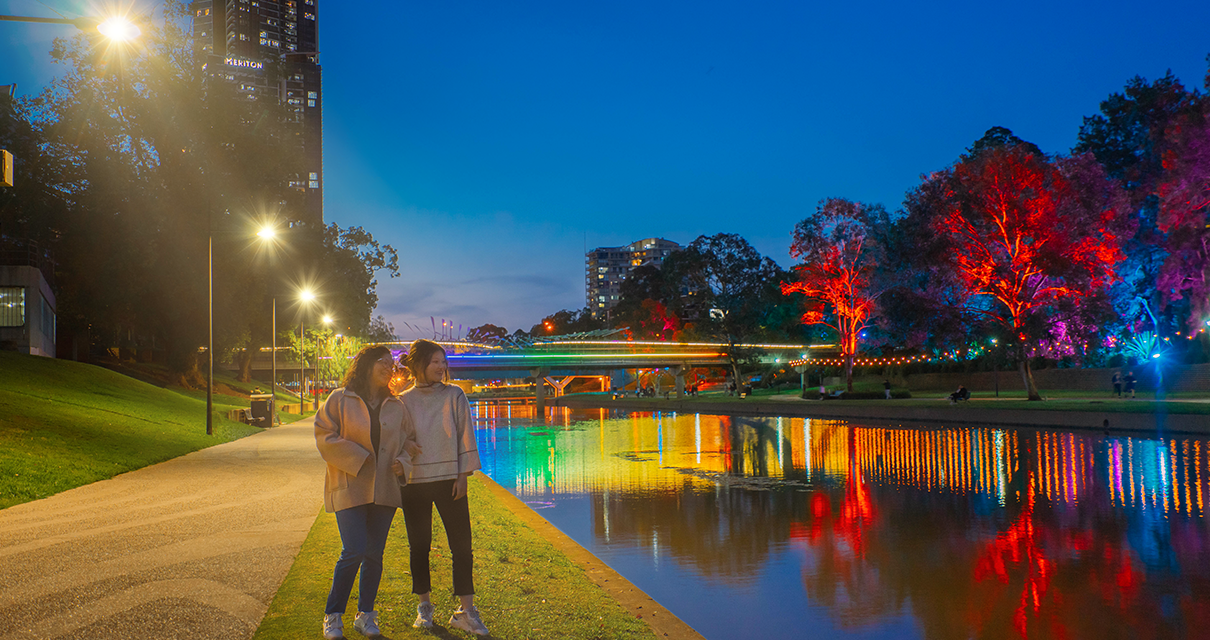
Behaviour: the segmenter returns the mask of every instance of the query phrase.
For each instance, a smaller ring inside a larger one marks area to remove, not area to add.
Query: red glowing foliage
[[[790,255],[802,262],[794,268],[797,281],[781,284],[782,294],[802,293],[806,299],[802,323],[809,325],[820,324],[832,328],[839,335],[841,354],[847,361],[846,372],[851,381],[852,360],[857,354],[859,337],[874,313],[878,296],[872,285],[873,272],[877,262],[876,249],[868,231],[871,208],[848,200],[833,198],[822,201],[816,213],[796,225]]]
[[[1019,359],[1025,361],[1026,343],[1046,338],[1062,320],[1048,312],[1063,304],[1070,306],[1104,289],[1115,280],[1114,266],[1122,261],[1121,238],[1128,225],[1125,221],[1126,199],[1089,155],[1050,161],[1020,145],[991,148],[965,158],[951,169],[929,178],[940,182],[938,214],[934,219],[934,231],[948,240],[951,248],[949,263],[965,286],[968,307],[1010,331],[1019,341]],[[1039,399],[1027,366],[1021,369],[1031,399]]]

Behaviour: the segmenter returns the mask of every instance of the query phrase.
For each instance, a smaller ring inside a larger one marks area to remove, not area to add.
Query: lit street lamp
[[[300,386],[299,390],[300,406],[305,405],[306,392],[305,385],[305,310],[300,323]],[[311,302],[315,301],[315,294],[309,289],[305,289],[299,292],[299,300],[304,306],[309,307]],[[316,344],[318,359],[318,341]]]
[[[271,294],[271,361],[271,392],[274,397],[274,406],[276,398],[276,384],[277,380],[276,369],[276,287],[271,285],[272,289]],[[276,231],[271,225],[266,225],[258,231],[257,236],[267,243],[272,243],[276,237]]]
[[[316,378],[318,381],[319,375],[319,343],[317,337],[316,344],[317,351],[316,358]],[[322,321],[325,326],[330,326],[334,320],[330,315],[324,315]],[[319,396],[319,391],[318,386],[313,386],[316,406],[317,411],[318,410]],[[331,367],[329,367],[329,372],[331,371]]]
[[[134,23],[123,17],[114,16],[104,20],[92,17],[84,17],[72,19],[4,15],[0,15],[0,21],[7,21],[49,24],[61,24],[72,25],[87,33],[94,29],[112,41],[122,42],[132,40],[140,35],[141,31]]]

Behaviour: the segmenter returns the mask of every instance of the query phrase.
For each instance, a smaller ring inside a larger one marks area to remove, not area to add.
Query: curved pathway
[[[0,635],[0,640],[69,638],[73,640],[143,638],[251,638],[290,567],[322,504],[323,463],[315,447],[312,419],[306,419],[36,501],[0,510]]]

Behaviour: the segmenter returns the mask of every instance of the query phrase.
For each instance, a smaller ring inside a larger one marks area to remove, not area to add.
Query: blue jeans
[[[335,515],[342,542],[342,553],[335,567],[331,588],[325,609],[325,614],[344,613],[350,596],[354,581],[360,568],[360,581],[358,610],[365,612],[373,611],[383,569],[383,556],[387,538],[396,508],[391,506],[368,504],[337,511]]]

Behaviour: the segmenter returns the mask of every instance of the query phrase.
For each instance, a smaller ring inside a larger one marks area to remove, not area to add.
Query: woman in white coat
[[[410,566],[414,592],[419,598],[415,627],[431,628],[434,624],[435,606],[432,602],[429,557],[432,534],[432,508],[436,507],[443,523],[451,551],[454,594],[459,598],[459,606],[449,620],[450,626],[479,635],[487,635],[488,631],[474,603],[472,536],[467,495],[467,478],[481,467],[467,398],[459,387],[448,384],[446,355],[442,346],[427,340],[414,341],[404,362],[415,378],[415,385],[399,396],[414,419],[418,441],[424,451],[415,458],[415,470],[409,484],[402,488],[402,505],[410,548]]]
[[[344,637],[342,615],[346,609],[354,581],[360,572],[358,612],[353,625],[357,631],[368,636],[380,635],[374,606],[383,569],[383,556],[386,540],[396,509],[401,507],[400,488],[410,474],[412,456],[419,453],[412,421],[407,408],[390,390],[389,385],[396,366],[391,353],[385,346],[363,348],[355,358],[340,388],[333,391],[315,417],[315,435],[319,452],[327,464],[324,495],[326,511],[335,513],[342,543],[342,553],[336,564],[326,607],[323,628],[324,638],[332,640]]]

